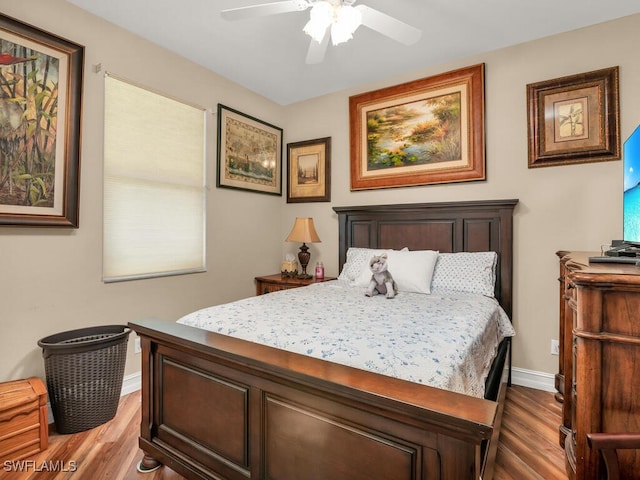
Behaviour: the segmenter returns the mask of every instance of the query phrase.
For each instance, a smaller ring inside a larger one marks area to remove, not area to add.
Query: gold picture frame
[[[353,96],[349,98],[350,122],[351,190],[373,189],[481,180],[485,179],[484,98],[484,63],[394,86]]]
[[[0,132],[0,225],[63,227],[77,228],[79,224],[79,181],[84,47],[0,13],[0,100],[3,117],[8,120]]]
[[[528,125],[528,168],[617,160],[621,158],[619,123],[619,73],[617,66],[527,85]]]
[[[287,203],[315,202],[329,202],[331,198],[330,172],[331,168],[331,137],[327,137],[287,144]]]
[[[217,117],[218,121],[217,160],[218,173],[217,178],[217,187],[230,188],[275,195],[282,195],[282,141],[283,129],[218,103]]]

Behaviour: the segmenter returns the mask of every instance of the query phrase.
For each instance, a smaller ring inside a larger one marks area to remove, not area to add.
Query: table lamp
[[[302,242],[298,256],[299,262],[302,268],[302,272],[297,277],[305,280],[313,277],[307,273],[306,269],[310,259],[310,255],[306,243],[317,243],[321,241],[315,229],[312,218],[307,218],[297,217],[293,227],[286,239],[287,242]]]

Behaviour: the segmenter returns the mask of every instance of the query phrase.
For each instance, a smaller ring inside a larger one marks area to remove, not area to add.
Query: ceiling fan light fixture
[[[305,26],[303,30],[304,32],[318,42],[321,42],[325,35],[327,29],[334,21],[334,7],[329,3],[325,1],[316,1],[310,11],[310,19]]]
[[[331,27],[331,37],[333,45],[337,45],[348,41],[353,38],[353,34],[360,25],[362,21],[362,15],[360,11],[350,5],[345,5],[341,2],[319,0],[314,2],[310,12],[310,19],[302,30],[320,44],[326,34],[328,28]]]
[[[303,29],[304,33],[311,37],[305,61],[308,65],[322,62],[330,40],[334,46],[349,41],[361,24],[365,27],[407,46],[415,44],[421,37],[422,31],[381,11],[363,4],[354,5],[358,0],[271,0],[270,2],[247,6],[222,10],[220,15],[229,20],[236,20],[310,10],[309,19]]]
[[[360,11],[351,6],[342,6],[337,8],[335,17],[331,27],[331,38],[334,46],[348,41],[353,38],[353,34],[357,28],[361,25],[362,16]]]

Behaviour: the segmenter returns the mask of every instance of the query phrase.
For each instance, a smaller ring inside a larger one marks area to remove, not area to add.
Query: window
[[[150,91],[106,74],[105,81],[104,190],[103,277],[104,282],[205,271],[205,110]]]

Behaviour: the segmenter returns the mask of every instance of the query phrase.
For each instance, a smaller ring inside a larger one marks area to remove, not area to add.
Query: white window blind
[[[106,74],[105,82],[104,191],[103,278],[104,282],[204,271],[205,267],[205,111]]]

